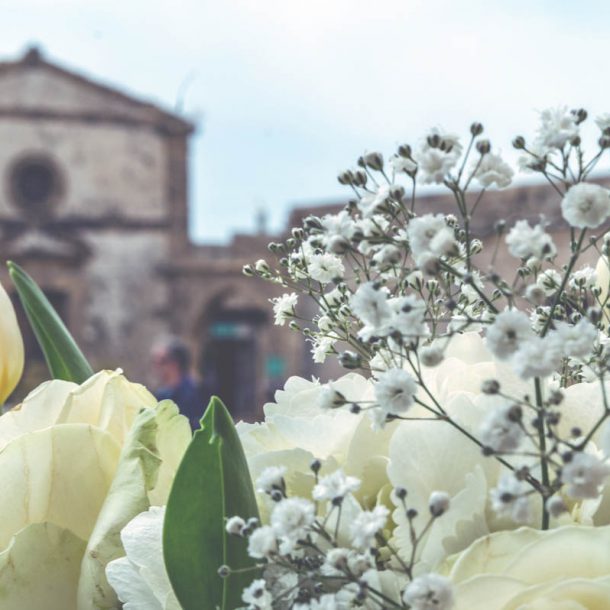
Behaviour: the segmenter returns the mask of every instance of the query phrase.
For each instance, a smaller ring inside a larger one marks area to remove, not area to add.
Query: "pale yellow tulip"
[[[68,610],[119,609],[120,604],[105,578],[105,567],[108,562],[124,554],[118,534],[132,518],[154,505],[166,504],[173,477],[191,437],[189,422],[169,400],[158,403],[144,387],[130,382],[118,372],[101,371],[81,385],[59,380],[49,381],[30,394],[21,405],[0,417],[0,487],[5,491],[0,496],[0,606],[3,610]]]
[[[18,384],[22,374],[24,363],[24,349],[23,340],[17,322],[15,311],[8,295],[0,283],[0,407]]]

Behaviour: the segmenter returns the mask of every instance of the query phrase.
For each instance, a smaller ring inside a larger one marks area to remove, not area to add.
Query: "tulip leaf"
[[[217,574],[220,567],[227,564],[232,570],[254,567],[254,561],[247,556],[245,539],[225,533],[226,518],[237,515],[245,519],[258,516],[258,510],[245,456],[231,416],[220,399],[213,397],[201,421],[201,429],[196,431],[176,474],[166,509],[163,545],[166,568],[176,595],[184,610],[232,610],[242,605],[241,598],[242,590],[255,578],[256,572],[248,570],[222,578]]]
[[[14,284],[30,324],[43,353],[52,378],[81,383],[94,374],[93,370],[58,314],[34,280],[18,265],[12,262],[8,262],[9,273]]]

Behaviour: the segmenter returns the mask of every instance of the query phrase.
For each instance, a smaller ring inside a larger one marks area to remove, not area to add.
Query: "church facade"
[[[268,312],[269,289],[240,275],[242,265],[258,255],[266,239],[250,240],[241,253],[211,252],[189,243],[187,225],[187,165],[189,138],[195,126],[187,120],[47,61],[35,48],[18,60],[0,64],[0,260],[16,260],[38,281],[96,368],[123,368],[132,380],[149,381],[149,352],[155,341],[172,333],[189,341],[199,373],[233,378],[218,381],[231,390],[226,398],[244,415],[255,411],[265,398],[267,379],[274,370],[283,376],[298,369],[278,340],[274,340]],[[25,330],[29,363],[22,389],[34,386],[44,374],[44,364],[33,337]],[[10,288],[5,267],[1,266],[0,281]]]

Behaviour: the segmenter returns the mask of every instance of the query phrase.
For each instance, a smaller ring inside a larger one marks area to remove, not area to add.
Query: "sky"
[[[10,60],[31,44],[38,44],[50,59],[183,114],[198,123],[190,158],[190,234],[196,242],[225,242],[236,231],[254,231],[257,210],[266,209],[271,231],[284,226],[291,207],[337,200],[350,194],[336,182],[337,172],[351,166],[364,151],[378,150],[389,156],[401,142],[416,143],[428,128],[436,125],[467,136],[471,121],[482,121],[494,147],[511,157],[510,141],[515,134],[533,135],[539,110],[558,104],[587,108],[593,115],[610,111],[610,83],[608,76],[610,2],[603,1],[491,0],[299,0],[3,0],[0,24],[0,55]]]

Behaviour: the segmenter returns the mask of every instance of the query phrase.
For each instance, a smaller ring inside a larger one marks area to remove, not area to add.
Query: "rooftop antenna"
[[[197,76],[197,70],[191,70],[185,77],[179,85],[174,106],[175,112],[182,113],[184,110],[186,94],[187,94],[189,88],[195,80]]]

